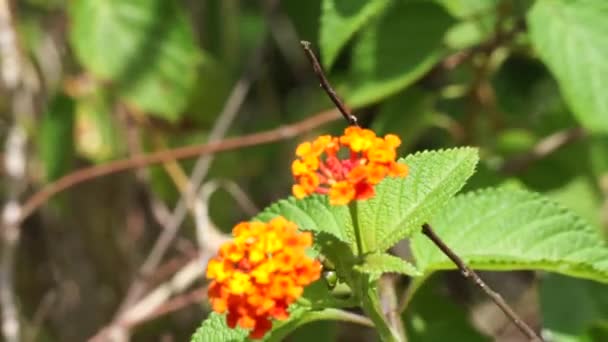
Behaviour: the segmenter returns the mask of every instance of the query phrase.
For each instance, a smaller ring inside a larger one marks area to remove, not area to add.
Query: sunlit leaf
[[[415,266],[403,259],[386,253],[373,253],[366,255],[363,264],[357,266],[357,270],[370,275],[372,280],[379,279],[382,274],[387,273],[396,273],[411,276],[420,276],[421,274],[416,268]]]
[[[81,63],[93,74],[102,79],[112,81],[118,86],[120,96],[141,110],[169,120],[176,120],[186,105],[197,76],[196,71],[200,55],[185,15],[173,1],[153,0],[124,1],[118,0],[80,0],[72,2],[70,14],[71,22],[70,40],[75,53]]]
[[[390,0],[323,0],[320,22],[320,46],[324,65],[328,70],[333,64],[340,51],[355,33],[366,26],[370,19],[382,12],[390,2]]]
[[[473,148],[456,148],[456,149],[422,152],[407,156],[402,162],[409,166],[409,174],[405,179],[399,178],[388,178],[376,186],[376,195],[371,199],[357,203],[358,222],[361,229],[363,243],[367,251],[383,251],[391,247],[400,240],[409,236],[420,229],[421,225],[429,220],[442,209],[449,199],[459,191],[473,173],[478,160],[477,150]]]
[[[608,86],[608,69],[604,58],[608,53],[608,42],[605,38],[608,34],[608,2],[591,0],[538,0],[528,15],[530,38],[540,57],[546,64],[559,83],[563,95],[572,110],[582,124],[591,131],[608,132],[608,99],[605,95],[605,90]]]
[[[457,197],[431,221],[431,225],[443,241],[474,268],[488,270],[540,269],[608,283],[608,248],[598,230],[590,226],[570,211],[539,195],[522,190],[508,189],[493,189],[465,194]],[[412,249],[418,269],[427,274],[437,270],[454,269],[455,265],[422,234],[417,234],[412,240]]]
[[[361,34],[359,40],[355,43],[352,61],[352,92],[347,95],[348,103],[353,106],[360,106],[376,102],[398,92],[411,84],[431,69],[446,51],[443,42],[445,34],[455,21],[441,6],[431,2],[419,2],[396,1],[386,10],[383,15],[373,21]]]

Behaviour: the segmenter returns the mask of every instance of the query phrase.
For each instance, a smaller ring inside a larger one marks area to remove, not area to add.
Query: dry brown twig
[[[47,185],[35,193],[26,200],[17,222],[21,223],[44,204],[53,196],[74,186],[100,177],[157,164],[172,160],[194,158],[201,155],[224,152],[254,146],[272,143],[292,138],[314,129],[324,124],[338,120],[341,116],[337,110],[331,109],[319,113],[313,116],[293,124],[285,125],[269,130],[242,136],[229,138],[213,143],[186,146],[159,152],[132,156],[131,158],[118,160],[104,164],[86,167],[68,174],[54,182]]]
[[[529,165],[538,160],[545,158],[561,148],[569,144],[580,140],[585,137],[586,133],[582,128],[571,128],[554,133],[542,139],[528,151],[512,158],[508,160],[500,167],[499,171],[509,174],[514,174],[526,169]]]
[[[462,259],[445,244],[433,230],[430,225],[425,223],[422,228],[422,233],[434,243],[457,267],[464,277],[472,280],[483,292],[487,294],[490,298],[527,337],[531,341],[542,342],[542,338],[538,336],[534,330],[528,326],[526,322],[508,305],[501,295],[492,289],[470,268],[466,264]]]
[[[207,174],[213,159],[213,154],[200,154],[196,162],[191,175],[185,183],[185,188],[181,189],[182,194],[175,208],[165,224],[163,231],[156,241],[150,252],[141,266],[120,307],[119,313],[132,304],[142,295],[145,289],[145,280],[158,266],[175,237],[186,215],[188,209],[192,211],[198,238],[202,236],[204,231],[210,229],[206,218],[204,204],[201,200],[197,200],[195,194],[198,188]],[[226,101],[224,107],[220,113],[209,135],[208,143],[216,142],[222,139],[238,113],[253,82],[257,76],[257,71],[265,50],[264,42],[255,52],[247,69],[242,76],[236,83]],[[174,159],[172,162],[180,174],[185,174]]]

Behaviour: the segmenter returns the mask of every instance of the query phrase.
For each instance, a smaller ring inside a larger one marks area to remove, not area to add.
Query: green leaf
[[[398,273],[410,276],[420,276],[421,274],[416,268],[416,267],[407,261],[398,257],[385,253],[371,253],[373,254],[366,255],[363,264],[356,267],[358,271],[365,273],[370,275],[372,280],[378,280],[383,273]]]
[[[432,117],[435,111],[434,106],[436,102],[436,96],[415,87],[411,87],[387,99],[382,103],[378,113],[370,127],[379,135],[383,135],[389,133],[396,134],[403,137],[407,137],[407,140],[403,141],[402,150],[405,146],[409,146],[432,124]]]
[[[320,46],[325,68],[329,69],[333,64],[340,51],[357,31],[361,29],[368,23],[371,18],[380,14],[390,2],[390,0],[323,0],[322,4],[320,22]]]
[[[350,214],[347,207],[343,206],[330,206],[327,196],[314,195],[305,198],[301,200],[297,200],[293,197],[283,200],[278,201],[267,208],[254,218],[257,220],[268,221],[275,217],[280,215],[297,224],[301,230],[317,233],[326,233],[337,238],[341,241],[349,244],[352,249],[355,250],[355,235]]]
[[[490,270],[540,269],[577,277],[592,279],[603,282],[608,282],[608,249],[602,237],[597,230],[591,227],[574,214],[537,194],[515,189],[492,189],[458,196],[436,217],[430,223],[441,239],[475,269]],[[454,269],[454,264],[420,233],[412,239],[412,252],[415,258],[417,267],[426,274],[437,270]]]
[[[80,62],[97,77],[115,82],[119,90],[119,96],[142,110],[169,120],[176,120],[186,105],[197,76],[196,71],[200,55],[185,15],[174,1],[152,0],[123,1],[119,0],[81,0],[72,2],[70,10],[71,25],[70,40],[75,53]]]
[[[605,95],[605,90],[608,86],[608,67],[605,62],[605,57],[608,53],[608,22],[606,18],[608,14],[608,2],[591,0],[539,0],[534,5],[527,18],[531,40],[541,58],[546,64],[559,83],[561,91],[568,104],[581,123],[589,130],[600,132],[608,132],[608,99]]]
[[[591,177],[587,177],[579,176],[572,179],[560,188],[546,192],[545,195],[569,209],[591,224],[595,227],[601,227],[601,195],[597,192],[595,179]]]
[[[428,221],[447,203],[450,198],[458,192],[474,172],[478,157],[477,149],[465,147],[438,151],[427,151],[407,156],[403,161],[409,168],[409,175],[405,178],[388,178],[376,186],[376,195],[369,200],[357,202],[357,213],[365,252],[385,251],[400,240],[419,230],[422,224]]]
[[[372,199],[355,202],[357,221],[361,228],[361,233],[365,252],[385,251],[398,241],[410,235],[431,218],[464,184],[473,173],[478,159],[477,150],[473,148],[458,148],[448,150],[428,151],[410,155],[403,160],[410,170],[407,178],[387,178],[375,187],[376,194]],[[291,197],[285,200],[280,200],[263,211],[254,219],[267,221],[279,215],[298,224],[301,229],[331,235],[349,246],[351,251],[357,251],[356,241],[351,214],[347,206],[330,206],[327,196],[314,195],[300,200]]]
[[[428,72],[443,55],[446,50],[443,44],[444,35],[455,21],[440,5],[430,2],[412,1],[414,2],[397,1],[389,8],[367,28],[363,31],[359,40],[354,47],[352,70],[352,86],[353,90],[347,97],[347,101],[353,108],[376,102],[398,92],[412,83]]]
[[[71,167],[74,154],[74,129],[75,105],[72,99],[62,94],[55,97],[51,102],[46,112],[43,116],[40,126],[39,145],[41,159],[44,166],[47,181],[52,181],[64,175]]]
[[[584,340],[583,335],[595,324],[608,324],[608,285],[586,280],[570,278],[554,274],[549,274],[542,278],[540,289],[540,301],[543,320],[543,335],[552,336],[550,340],[558,342],[567,341],[579,341]],[[589,342],[594,340],[588,337]]]
[[[496,8],[500,0],[432,0],[439,3],[440,3],[453,15],[457,17],[462,18],[489,15],[496,11]]]
[[[247,340],[248,332],[247,330],[239,328],[234,329],[230,328],[226,325],[225,316],[212,312],[208,317],[196,331],[191,338],[191,342],[238,342]]]

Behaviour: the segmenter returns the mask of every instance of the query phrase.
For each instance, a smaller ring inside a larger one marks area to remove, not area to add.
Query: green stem
[[[288,335],[299,327],[311,322],[324,320],[327,321],[339,321],[352,323],[368,327],[375,327],[374,323],[369,318],[349,312],[332,308],[327,308],[322,310],[309,312],[305,313],[303,317],[290,321],[281,322],[277,327],[273,329],[267,340],[268,342],[283,341]]]
[[[365,252],[362,240],[361,235],[358,218],[358,212],[357,201],[355,200],[350,202],[348,206],[349,210],[352,220],[353,224],[353,228],[355,235],[357,247],[357,255],[360,256]]]
[[[402,336],[396,331],[390,327],[382,310],[382,307],[379,298],[377,288],[377,281],[370,284],[365,280],[361,285],[365,287],[364,295],[362,299],[362,305],[363,309],[373,322],[383,342],[405,342],[404,336]]]

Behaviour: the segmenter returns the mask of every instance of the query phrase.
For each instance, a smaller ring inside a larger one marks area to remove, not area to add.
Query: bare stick
[[[422,228],[422,233],[428,237],[458,268],[463,276],[470,279],[486,293],[495,303],[531,341],[542,341],[541,337],[538,336],[532,328],[528,326],[506,302],[501,295],[493,290],[471,269],[467,266],[461,258],[457,255],[438,237],[429,224],[425,223]]]
[[[571,143],[578,141],[586,135],[583,129],[579,128],[571,128],[554,133],[542,139],[529,151],[525,153],[508,160],[500,167],[500,171],[510,174],[516,173],[526,169],[533,162],[544,158],[548,156],[563,147]]]
[[[358,124],[357,119],[344,104],[335,91],[331,86],[316,56],[310,47],[311,43],[307,41],[300,41],[301,44],[313,67],[314,72],[318,76],[321,86],[325,91],[329,97],[336,106],[345,119],[350,125],[357,126]]]
[[[200,241],[206,233],[210,226],[206,221],[204,203],[196,200],[196,193],[198,188],[207,174],[213,160],[213,154],[201,154],[198,158],[191,174],[185,183],[185,187],[181,189],[182,194],[167,222],[164,229],[141,266],[120,307],[119,312],[125,309],[140,297],[145,289],[145,279],[159,264],[177,234],[182,223],[186,216],[187,210],[191,209],[195,223],[196,231]],[[261,63],[265,48],[265,43],[262,43],[251,58],[248,68],[236,83],[226,101],[223,108],[214,124],[207,143],[216,142],[222,140],[236,117],[250,89],[253,82],[257,77],[257,71]]]
[[[148,154],[135,155],[130,158],[84,168],[73,172],[66,175],[35,193],[24,203],[21,214],[17,223],[20,223],[55,195],[76,185],[99,177],[157,164],[172,160],[193,158],[202,155],[222,152],[286,140],[309,131],[319,126],[336,120],[340,118],[339,112],[335,110],[327,110],[302,121],[289,125],[285,125],[274,129],[237,137],[229,138],[213,143],[186,146],[159,152]]]

